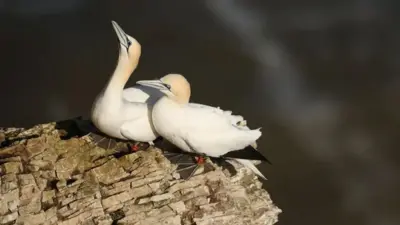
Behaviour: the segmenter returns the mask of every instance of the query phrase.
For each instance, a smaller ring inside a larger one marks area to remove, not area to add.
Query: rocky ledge
[[[160,149],[153,148],[135,153],[117,155],[117,147],[106,149],[97,146],[88,135],[65,138],[65,131],[58,129],[56,122],[36,126],[29,129],[0,129],[0,187],[0,224],[133,224],[137,225],[160,224],[232,225],[259,224],[271,225],[276,223],[281,210],[273,204],[267,192],[254,174],[244,168],[238,168],[237,174],[233,176],[218,166],[212,171],[194,176],[188,180],[176,179],[176,166],[170,163],[163,155]]]

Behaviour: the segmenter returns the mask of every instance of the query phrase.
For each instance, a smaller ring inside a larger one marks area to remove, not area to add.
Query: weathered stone
[[[16,208],[19,204],[19,189],[13,189],[15,190],[11,190],[7,193],[0,196],[0,215],[4,215],[8,213],[9,211],[13,212],[16,211]]]
[[[194,206],[200,206],[205,205],[209,203],[209,199],[207,197],[203,196],[198,196],[200,197],[195,197],[187,201],[190,201],[190,203],[186,202],[186,204],[192,204],[192,208]]]
[[[186,211],[187,210],[185,205],[182,201],[178,201],[178,202],[168,204],[170,205],[168,206],[172,208],[171,209],[175,211],[178,214],[180,214]]]
[[[168,189],[168,192],[173,193],[182,189],[193,188],[191,187],[200,186],[198,185],[202,184],[201,180],[190,180],[186,182],[183,182],[177,183],[172,186]]]
[[[46,220],[45,213],[43,212],[36,214],[27,214],[19,216],[16,222],[16,224],[23,224],[36,225],[43,224]]]
[[[156,182],[152,183],[148,184],[148,185],[152,190],[155,194],[161,194],[162,192],[162,190],[160,190],[161,185],[160,182]]]
[[[53,198],[54,200],[55,196],[55,190],[50,190],[48,191],[44,191],[42,194],[42,201],[43,203],[51,205],[54,204]]]
[[[118,164],[118,160],[112,159],[114,160],[111,160],[99,167],[92,169],[93,174],[97,177],[99,183],[108,184],[110,184],[120,180],[121,179],[128,176],[129,174],[125,172],[123,168],[121,168]]]
[[[95,220],[93,220],[96,225],[110,225],[114,222],[113,221],[110,215],[103,215],[105,216],[100,216],[93,219]]]
[[[181,190],[182,195],[181,199],[184,201],[189,200],[187,199],[192,199],[199,196],[208,196],[210,193],[207,187],[208,186],[199,186],[196,188],[190,188]]]
[[[21,205],[18,210],[20,215],[31,214],[35,214],[40,212],[41,208],[41,195],[39,194],[37,194],[28,199],[23,202],[21,199]]]
[[[48,181],[45,179],[41,177],[41,173],[39,172],[37,172],[33,174],[34,177],[37,185],[40,191],[42,191],[46,188],[47,184]]]
[[[8,206],[4,200],[0,198],[0,204],[1,202],[0,207],[0,217],[1,215],[5,215],[9,212],[8,207]]]
[[[16,220],[18,217],[18,212],[14,212],[3,216],[0,216],[0,224],[7,224],[11,222]]]
[[[135,163],[135,161],[141,158],[139,155],[140,154],[128,154],[130,155],[126,155],[118,159],[119,160],[119,164],[125,171],[130,172],[131,172],[140,166],[140,163]]]
[[[12,212],[18,211],[17,210],[20,203],[20,200],[18,199],[14,199],[16,200],[12,200],[7,203],[8,209]]]
[[[117,143],[117,147],[108,150],[94,146],[92,139],[88,136],[61,140],[59,131],[55,129],[55,123],[35,126],[31,129],[11,129],[5,133],[7,140],[19,139],[12,146],[0,149],[0,162],[2,175],[0,179],[1,192],[0,197],[0,224],[43,224],[47,225],[60,224],[82,225],[103,224],[133,224],[138,225],[159,224],[172,225],[185,224],[209,225],[213,224],[232,225],[255,224],[271,225],[277,222],[277,216],[281,211],[272,202],[268,194],[254,175],[245,168],[238,167],[238,173],[233,177],[211,164],[216,170],[194,176],[189,180],[181,180],[174,177],[176,166],[171,164],[162,154],[160,150],[152,148],[123,156],[119,158],[113,156],[117,148],[123,147],[124,143]],[[39,137],[31,138],[33,134]]]
[[[152,183],[152,182],[161,180],[162,179],[166,176],[163,175],[160,175],[156,176],[146,177],[139,180],[132,181],[131,183],[131,187],[137,187],[142,186],[146,184]]]
[[[51,169],[53,168],[53,164],[51,162],[43,160],[39,159],[41,160],[31,160],[29,164],[30,165],[34,167],[34,168],[43,169]]]
[[[117,224],[121,225],[136,224],[138,222],[143,221],[146,217],[146,215],[143,211],[142,213],[134,214],[124,217],[120,220],[119,220]]]
[[[23,205],[28,204],[34,196],[40,195],[40,191],[37,187],[32,185],[27,185],[29,186],[22,186],[20,192],[21,198],[20,196],[21,204]]]
[[[0,152],[0,158],[4,159],[7,158],[16,156],[20,156],[24,154],[25,150],[25,146],[22,144],[18,144],[8,147],[2,148]]]
[[[137,214],[142,212],[146,212],[151,210],[155,207],[154,206],[151,202],[143,204],[138,205],[133,202],[127,202],[124,207],[123,210],[125,214],[126,215]]]
[[[18,188],[18,181],[16,175],[17,174],[6,174],[1,177],[2,182],[1,187],[1,193],[4,194],[8,193],[9,192],[14,189]]]
[[[17,176],[19,177],[18,178],[21,185],[24,186],[31,185],[36,186],[35,180],[32,174],[21,174]]]
[[[60,159],[56,164],[55,166],[56,172],[58,179],[67,179],[71,177],[72,173],[75,169],[78,163],[78,158],[76,157],[68,157],[66,158]]]
[[[43,171],[40,171],[40,175],[43,179],[52,180],[56,179],[56,172],[53,170],[47,170]]]
[[[142,204],[150,202],[157,202],[170,199],[175,198],[173,197],[175,196],[170,193],[164,193],[166,194],[151,196],[153,197],[144,198],[140,199],[138,203],[138,204]]]
[[[153,219],[160,221],[171,216],[175,216],[175,212],[169,207],[167,206],[163,206],[163,207],[151,210],[147,215],[149,218],[150,216],[152,220]]]
[[[54,224],[58,221],[57,214],[57,207],[52,207],[45,211],[45,216],[46,224]]]
[[[120,182],[115,184],[111,187],[103,187],[101,188],[101,192],[104,197],[109,197],[107,196],[113,195],[117,193],[122,193],[120,192],[128,191],[130,189],[131,185],[129,181],[123,181],[125,182]]]
[[[1,158],[0,159],[0,163],[2,164],[8,162],[21,162],[21,157],[19,156],[14,156],[16,157]]]
[[[42,152],[48,147],[45,141],[46,136],[42,136],[42,137],[30,139],[27,141],[26,148],[27,154],[29,158],[30,158],[41,153]]]
[[[122,192],[122,193],[111,196],[102,200],[103,207],[106,209],[118,204],[120,204],[133,198],[133,197],[130,196],[128,192]]]
[[[23,171],[22,163],[20,162],[7,162],[2,165],[2,169],[3,173],[7,174],[11,173],[13,174],[17,174]]]
[[[147,185],[145,185],[140,187],[134,188],[133,188],[129,191],[129,195],[133,197],[134,198],[136,198],[146,196],[152,193],[152,192],[151,188]]]

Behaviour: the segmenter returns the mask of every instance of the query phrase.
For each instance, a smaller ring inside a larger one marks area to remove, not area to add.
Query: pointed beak
[[[157,89],[161,91],[170,91],[170,89],[167,84],[164,83],[160,80],[140,80],[142,81],[138,81],[135,83],[144,86],[151,87]]]
[[[123,30],[115,21],[111,21],[114,29],[118,37],[120,44],[127,48],[127,50],[129,46],[128,43],[128,38],[126,34]]]

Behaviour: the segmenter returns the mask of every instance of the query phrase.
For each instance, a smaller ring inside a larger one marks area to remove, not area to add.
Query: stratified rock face
[[[99,148],[86,136],[64,140],[60,140],[60,131],[55,129],[55,123],[36,126],[30,130],[16,129],[6,129],[0,130],[3,146],[0,150],[0,187],[0,224],[115,224],[134,224],[138,225],[161,224],[233,225],[258,224],[272,225],[277,222],[281,210],[274,205],[269,196],[255,176],[243,168],[232,178],[218,167],[213,171],[195,176],[187,181],[176,179],[175,167],[164,157],[159,149],[150,149],[118,157],[115,156],[116,150]]]

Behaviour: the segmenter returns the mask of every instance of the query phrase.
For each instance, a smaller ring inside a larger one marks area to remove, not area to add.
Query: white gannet
[[[245,128],[248,126],[240,126],[235,123],[239,122],[226,115],[231,115],[231,111],[224,111],[214,107],[198,104],[189,103],[191,92],[190,84],[185,77],[179,74],[170,74],[158,80],[144,80],[138,81],[135,83],[145,86],[156,88],[165,94],[154,105],[151,112],[153,125],[157,133],[182,150],[188,152],[217,158],[221,157],[225,157],[238,162],[249,168],[262,178],[266,179],[250,160],[242,159],[238,153],[245,153],[256,154],[258,158],[251,158],[265,161],[269,161],[255,149],[250,147],[262,134],[260,128],[252,130]],[[199,161],[205,160],[200,157]]]
[[[126,34],[116,22],[112,20],[112,24],[119,40],[120,47],[118,63],[114,72],[103,91],[97,97],[92,106],[91,119],[94,125],[103,133],[114,138],[125,140],[131,140],[139,142],[147,142],[152,145],[154,145],[153,141],[159,136],[152,127],[149,115],[151,106],[147,103],[152,97],[163,96],[160,92],[150,88],[141,87],[137,87],[124,91],[124,86],[133,72],[137,67],[141,53],[141,46],[136,39]]]

